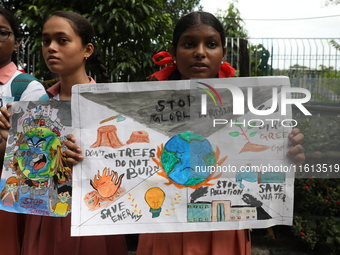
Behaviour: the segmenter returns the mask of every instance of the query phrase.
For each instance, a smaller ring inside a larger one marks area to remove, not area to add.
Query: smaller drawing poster
[[[64,153],[66,149],[64,145],[67,134],[71,133],[71,113],[69,101],[39,101],[35,102],[14,102],[10,109],[11,113],[11,128],[9,132],[0,184],[0,209],[11,212],[51,216],[63,217],[69,214],[71,210],[72,182],[72,173],[70,168],[66,166]]]

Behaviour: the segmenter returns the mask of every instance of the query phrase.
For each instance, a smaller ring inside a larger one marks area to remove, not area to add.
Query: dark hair
[[[204,24],[213,27],[220,35],[221,39],[222,47],[225,47],[226,43],[225,32],[223,26],[219,20],[212,14],[207,12],[198,11],[192,12],[182,17],[177,23],[174,30],[173,35],[172,45],[174,53],[176,52],[177,46],[181,35],[188,29],[192,27],[200,24]],[[177,68],[169,77],[168,80],[180,80],[181,76]]]
[[[81,39],[83,46],[85,46],[89,43],[94,44],[94,51],[92,55],[88,58],[86,63],[87,65],[92,63],[95,64],[100,72],[104,82],[111,82],[106,69],[102,60],[99,53],[98,48],[95,42],[95,34],[94,29],[90,22],[80,14],[68,11],[56,11],[50,16],[56,16],[64,18],[68,20],[71,26],[75,32]]]
[[[67,192],[71,195],[69,196],[72,196],[72,187],[68,185],[64,185],[60,187],[58,187],[57,192],[58,194]]]
[[[13,14],[9,11],[2,7],[0,7],[0,15],[1,15],[7,20],[10,25],[14,35],[15,39],[15,40],[19,40],[21,38],[21,34],[19,25],[16,19]],[[18,55],[14,52],[13,51],[12,57],[12,61],[16,63],[16,55]]]

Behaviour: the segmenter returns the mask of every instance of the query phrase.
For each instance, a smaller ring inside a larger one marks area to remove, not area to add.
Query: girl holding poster
[[[149,79],[164,80],[181,80],[193,78],[225,78],[234,76],[235,71],[229,64],[224,61],[226,56],[225,35],[224,29],[221,23],[212,14],[205,12],[193,12],[180,19],[175,28],[173,33],[172,54],[164,52],[159,53],[154,56],[154,61],[161,56],[165,57],[158,64],[170,64],[161,70],[151,75]],[[230,230],[228,231],[216,231],[173,233],[162,233],[140,234],[137,252],[137,255],[170,255],[174,254],[179,255],[217,255],[221,254],[236,255],[251,255],[250,234],[248,230]],[[290,143],[295,146],[288,152],[294,162],[299,166],[304,160],[303,147],[299,144],[303,141],[303,136],[298,129],[294,129],[290,135]]]
[[[93,79],[86,74],[86,64],[92,61],[98,65],[102,71],[103,77],[108,78],[106,71],[100,60],[94,40],[94,30],[90,22],[80,15],[72,12],[62,11],[58,11],[48,18],[44,25],[42,33],[42,40],[43,44],[42,51],[46,63],[50,71],[59,75],[60,81],[47,90],[48,94],[52,100],[71,100],[71,89],[74,84],[96,83]],[[48,217],[28,215],[26,220],[24,241],[23,242],[22,255],[65,254],[123,254],[127,254],[127,250],[125,242],[125,237],[121,235],[111,236],[97,236],[75,237],[70,237],[71,215],[64,217]]]
[[[103,77],[108,81],[108,76],[104,67],[99,57],[94,39],[94,29],[87,19],[76,13],[65,11],[57,11],[50,16],[46,21],[43,27],[42,34],[42,52],[46,63],[51,72],[58,74],[60,81],[47,90],[47,92],[51,100],[70,100],[72,86],[76,84],[82,84],[95,83],[94,79],[86,75],[86,67],[87,63],[92,62],[96,64],[102,72]],[[125,239],[124,235],[72,237],[70,236],[71,220],[71,215],[64,211],[65,217],[50,217],[35,215],[27,215],[25,218],[25,230],[21,252],[22,255],[43,255],[47,254],[56,255],[72,254],[73,255],[99,254],[103,255],[108,254],[126,255],[127,251]],[[8,120],[4,116],[0,116],[1,128],[10,127]],[[2,108],[2,113],[9,118],[9,112]],[[71,196],[70,191],[61,191],[63,195]],[[52,209],[57,207],[53,206]]]

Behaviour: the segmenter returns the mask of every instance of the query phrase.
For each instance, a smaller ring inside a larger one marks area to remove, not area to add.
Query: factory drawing
[[[257,208],[252,206],[244,205],[246,206],[232,206],[230,200],[215,200],[211,202],[207,202],[187,203],[187,218],[188,222],[215,222],[230,221],[253,220],[257,220]]]
[[[22,123],[23,131],[24,133],[28,132],[30,129],[43,126],[49,129],[59,136],[60,136],[60,132],[63,126],[60,122],[59,117],[52,121],[52,112],[53,110],[50,106],[50,110],[47,104],[45,107],[39,106],[33,109],[27,110],[28,112],[28,117],[26,113],[24,116],[23,125]]]

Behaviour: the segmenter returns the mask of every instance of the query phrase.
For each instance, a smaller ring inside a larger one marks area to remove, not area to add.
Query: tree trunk
[[[248,41],[245,39],[240,39],[240,64],[239,62],[240,68],[240,74],[239,72],[240,77],[250,77],[249,64],[250,59],[249,61],[248,46],[247,48]]]

